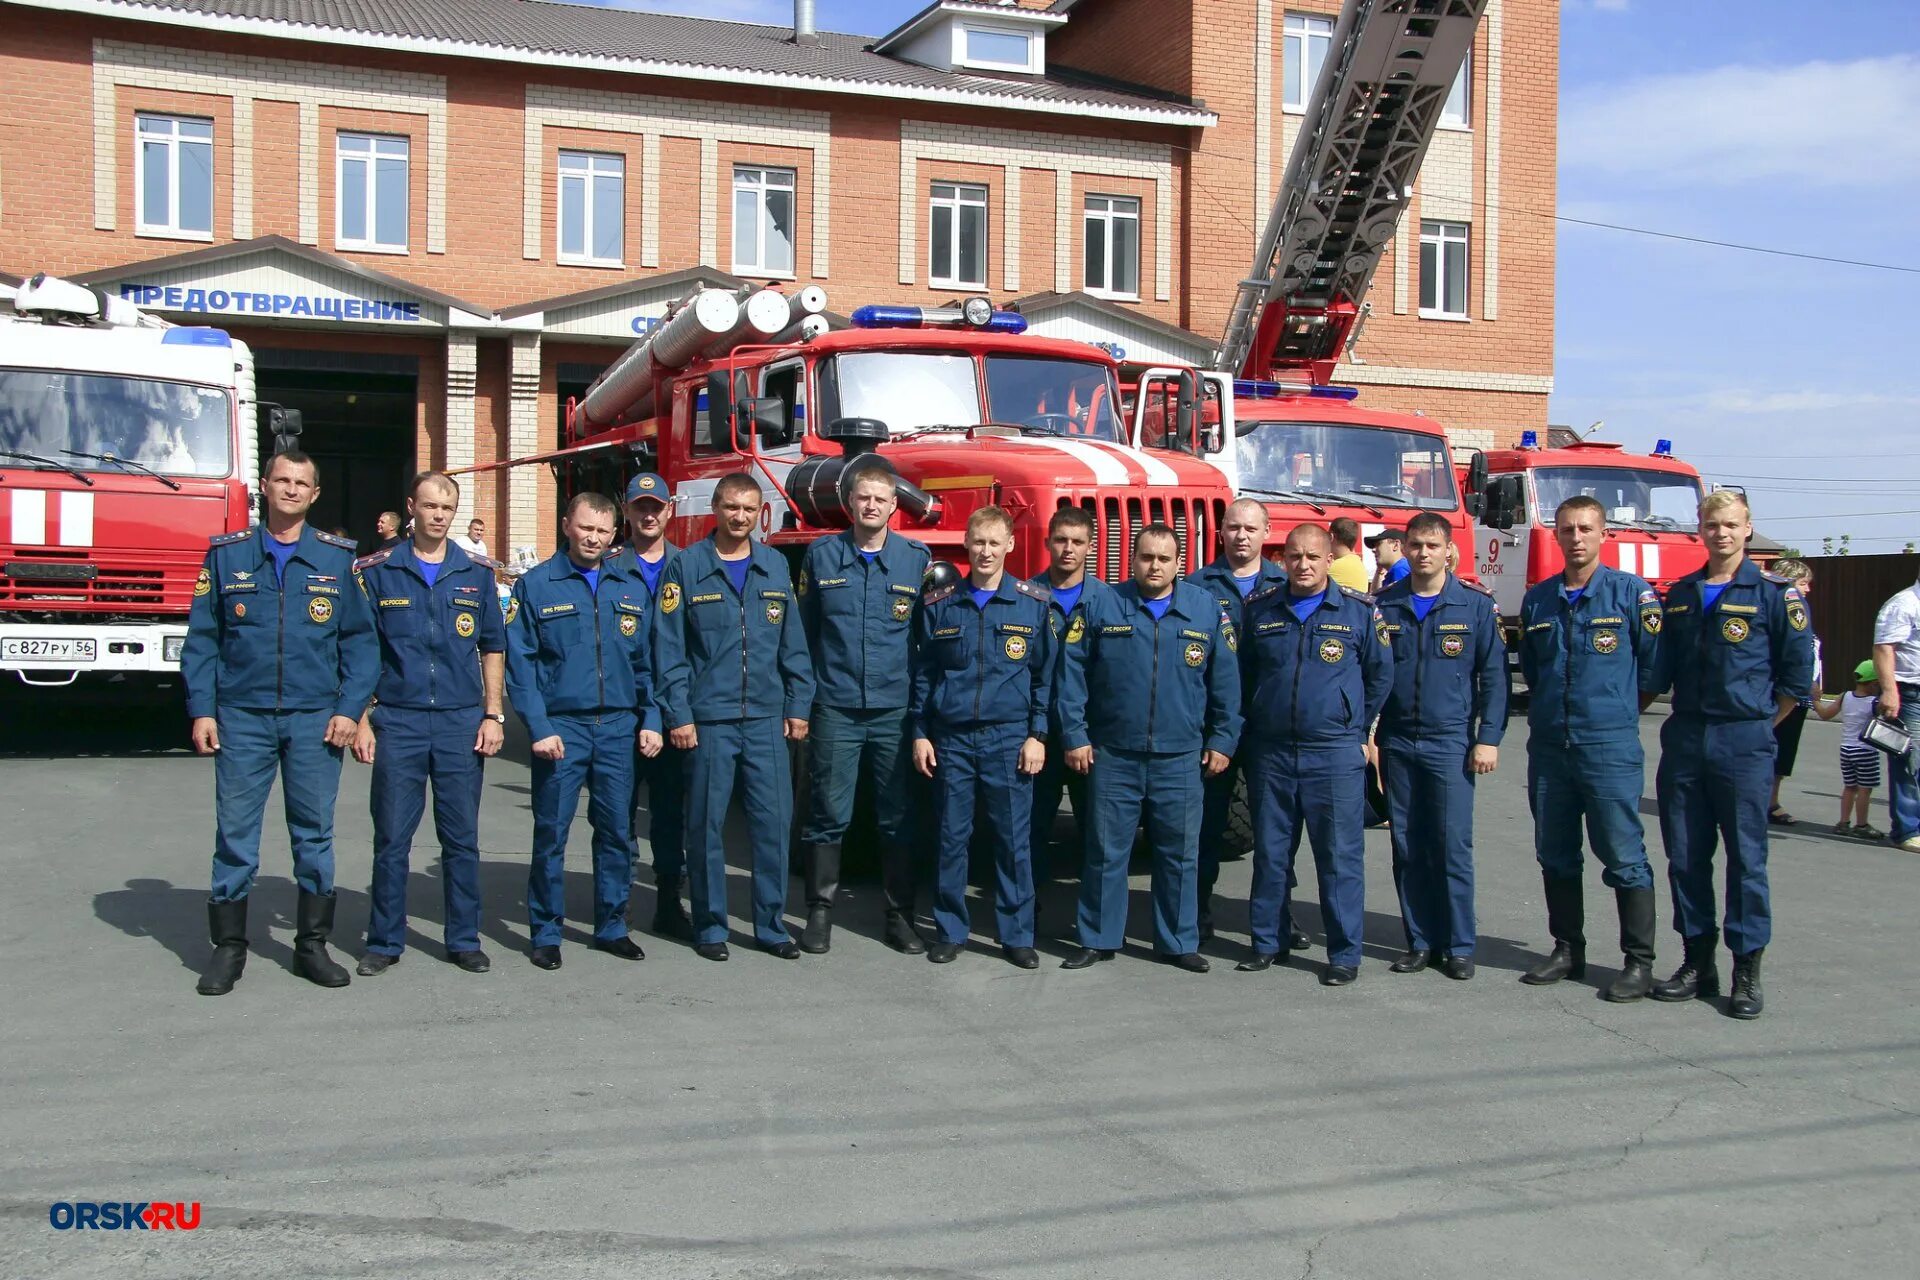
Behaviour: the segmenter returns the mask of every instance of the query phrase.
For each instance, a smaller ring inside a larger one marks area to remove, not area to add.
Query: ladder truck
[[[1468,514],[1445,429],[1426,417],[1375,410],[1358,402],[1358,389],[1332,384],[1336,365],[1357,337],[1365,315],[1365,295],[1385,248],[1391,243],[1452,85],[1470,50],[1486,0],[1349,0],[1342,12],[1249,272],[1240,283],[1206,383],[1201,433],[1178,443],[1219,466],[1238,495],[1262,499],[1271,518],[1270,555],[1296,525],[1352,517],[1368,537],[1426,510],[1447,518],[1462,552],[1461,575],[1474,576]],[[1144,410],[1142,444],[1169,434],[1168,395],[1145,385],[1166,370],[1145,370],[1137,399]]]

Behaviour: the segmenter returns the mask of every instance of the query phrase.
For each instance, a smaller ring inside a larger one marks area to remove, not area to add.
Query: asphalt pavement
[[[1320,950],[1261,975],[1231,972],[1244,947],[1246,862],[1226,867],[1214,973],[1193,977],[1149,960],[1145,877],[1135,878],[1130,951],[1087,972],[1061,972],[1074,885],[1047,891],[1041,971],[1006,965],[984,932],[957,964],[939,968],[882,947],[876,885],[855,885],[829,955],[785,963],[738,944],[726,965],[646,934],[638,965],[590,951],[576,924],[556,973],[526,963],[523,894],[531,820],[524,737],[488,767],[482,824],[488,975],[468,976],[443,961],[432,824],[415,846],[410,951],[389,974],[327,992],[289,974],[292,882],[278,800],[271,803],[247,975],[227,998],[197,997],[212,820],[212,767],[186,752],[178,706],[0,696],[0,1028],[0,1275],[41,1277],[966,1277],[1837,1277],[1913,1276],[1920,1246],[1920,953],[1912,946],[1920,857],[1830,835],[1838,804],[1837,725],[1811,723],[1785,800],[1802,822],[1776,836],[1772,861],[1777,942],[1766,955],[1767,1015],[1738,1023],[1715,1003],[1610,1005],[1597,998],[1617,963],[1613,903],[1589,863],[1588,923],[1595,964],[1584,982],[1529,989],[1514,979],[1548,944],[1523,788],[1525,727],[1517,725],[1478,801],[1480,975],[1469,983],[1386,971],[1401,945],[1385,832],[1368,833],[1368,960],[1354,987],[1319,987]],[[347,764],[338,808],[339,956],[358,957],[370,863],[367,770]],[[53,1230],[53,1203],[200,1201],[195,1232]],[[591,909],[584,804],[567,862],[572,909]],[[645,924],[653,902],[643,845],[633,918]],[[1301,920],[1320,936],[1304,853]],[[735,844],[735,907],[745,906],[744,848]],[[1678,960],[1678,939],[1662,932],[1661,976]],[[1664,871],[1649,797],[1649,842]]]

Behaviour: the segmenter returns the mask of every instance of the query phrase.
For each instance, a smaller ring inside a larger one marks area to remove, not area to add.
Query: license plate
[[[94,639],[72,638],[31,638],[6,638],[0,641],[0,660],[78,663],[90,663],[96,661],[96,643]]]

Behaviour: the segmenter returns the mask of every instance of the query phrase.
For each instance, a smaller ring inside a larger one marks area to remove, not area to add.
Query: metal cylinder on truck
[[[605,427],[629,416],[651,398],[656,369],[677,369],[699,355],[718,336],[731,332],[740,321],[740,303],[727,290],[705,289],[696,292],[647,340],[629,349],[593,384],[580,404],[580,415],[590,426]]]
[[[789,299],[773,290],[763,289],[749,294],[742,303],[737,321],[727,332],[717,335],[705,345],[704,354],[713,359],[721,358],[738,346],[750,343],[765,343],[790,325],[791,313]]]
[[[874,471],[891,479],[903,511],[922,526],[938,524],[941,514],[941,500],[899,475],[891,460],[874,451],[892,435],[885,423],[873,419],[844,418],[827,425],[821,437],[840,446],[840,454],[810,454],[790,471],[785,488],[797,514],[807,523],[826,528],[845,528],[851,524],[850,508],[853,482],[860,476]]]

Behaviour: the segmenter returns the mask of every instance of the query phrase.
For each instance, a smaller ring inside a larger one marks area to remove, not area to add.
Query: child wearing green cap
[[[1843,788],[1839,821],[1832,829],[1837,834],[1878,841],[1886,839],[1886,833],[1872,827],[1867,818],[1872,795],[1880,783],[1880,752],[1860,740],[1861,736],[1875,712],[1879,681],[1872,660],[1860,662],[1855,670],[1856,689],[1839,697],[1816,697],[1812,710],[1825,721],[1841,715],[1843,727],[1840,755]]]

